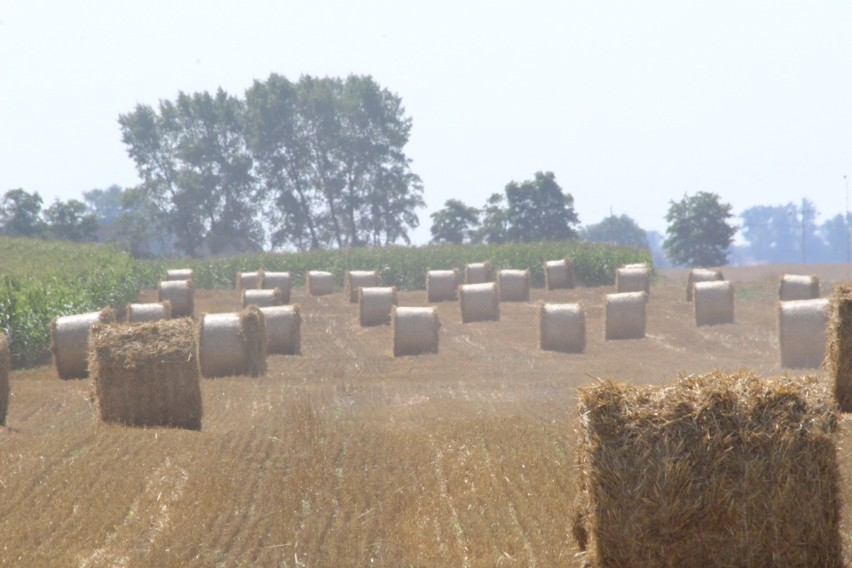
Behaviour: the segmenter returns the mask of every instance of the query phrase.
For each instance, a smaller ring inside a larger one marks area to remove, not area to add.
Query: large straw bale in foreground
[[[328,295],[333,293],[334,280],[332,272],[322,271],[309,271],[306,276],[306,284],[309,295],[316,296]]]
[[[4,333],[0,332],[0,426],[6,425],[6,418],[10,393],[9,377],[11,370],[11,357],[7,337]]]
[[[754,567],[842,567],[839,477],[834,435],[839,420],[827,384],[815,377],[781,377],[765,380],[743,372],[732,376],[718,373],[683,378],[667,386],[637,386],[609,382],[579,390],[578,459],[578,489],[574,512],[573,534],[589,566]]]
[[[697,326],[734,323],[734,290],[730,281],[710,281],[708,282],[696,282],[693,286],[693,295],[695,320]]]
[[[126,310],[128,323],[141,323],[153,321],[171,319],[171,302],[167,300],[162,302],[144,303],[132,303],[128,304]]]
[[[299,304],[288,306],[276,306],[259,308],[264,315],[267,337],[267,354],[290,355],[297,355],[301,353],[301,317]]]
[[[194,285],[193,280],[183,280],[179,281],[161,281],[158,286],[158,302],[169,301],[171,306],[171,317],[192,317],[194,312]]]
[[[462,323],[467,323],[479,321],[498,321],[500,317],[499,298],[496,282],[476,284],[465,284],[459,287],[459,300]]]
[[[779,284],[779,301],[805,300],[819,298],[820,294],[820,283],[819,278],[815,275],[796,275],[786,274],[781,277]]]
[[[265,273],[263,269],[252,272],[238,272],[236,276],[235,288],[239,291],[247,289],[262,289],[264,286]]]
[[[829,299],[815,299],[778,302],[778,325],[780,356],[782,367],[791,368],[813,368],[820,367],[825,359],[827,331],[829,316]]]
[[[440,323],[438,317],[436,307],[400,307],[394,306],[391,313],[393,336],[393,353],[394,357],[427,353],[438,353]]]
[[[359,322],[361,326],[373,326],[386,324],[390,323],[392,309],[398,302],[396,287],[363,287],[359,289]]]
[[[344,293],[351,303],[355,303],[359,301],[359,289],[365,287],[380,287],[380,280],[378,274],[375,270],[367,271],[353,271],[345,271]]]
[[[497,271],[497,280],[499,301],[529,301],[530,295],[530,275],[528,269],[520,270],[502,269]]]
[[[275,288],[273,289],[244,289],[242,292],[242,307],[245,308],[251,305],[255,305],[259,307],[264,307],[281,305],[285,304],[283,296],[280,289]]]
[[[621,267],[616,270],[616,291],[619,293],[634,292],[644,292],[649,293],[650,289],[650,273],[647,266],[643,265],[632,265],[629,267]]]
[[[51,346],[54,362],[58,375],[62,379],[84,378],[88,376],[88,359],[89,337],[92,325],[96,323],[111,323],[116,320],[112,309],[106,307],[103,311],[74,315],[57,317],[52,321],[51,332],[52,341]]]
[[[567,257],[560,260],[545,261],[544,265],[545,279],[545,286],[547,290],[562,289],[569,289],[575,287],[575,281],[572,261]]]
[[[458,281],[458,269],[451,270],[428,270],[426,276],[427,301],[431,303],[445,301],[454,301],[457,299]]]
[[[234,375],[262,376],[266,373],[267,335],[264,315],[257,306],[251,306],[238,313],[203,314],[199,323],[199,359],[202,377],[216,377]]]
[[[478,284],[492,282],[494,279],[491,261],[486,261],[479,263],[470,263],[465,266],[464,277],[464,284]]]
[[[291,272],[264,272],[263,281],[262,285],[263,289],[272,289],[279,288],[281,299],[282,304],[290,304],[292,284]]]
[[[686,301],[691,302],[693,299],[693,285],[698,282],[719,281],[725,280],[722,271],[718,269],[694,268],[690,270],[688,277],[686,291]]]
[[[558,351],[570,353],[581,353],[585,350],[586,338],[585,314],[581,305],[576,303],[568,304],[550,304],[539,302],[537,311],[539,326],[539,344],[541,350],[552,351]]]
[[[836,399],[842,412],[852,412],[852,282],[834,286],[831,301],[826,364],[831,379],[834,385]]]
[[[202,404],[196,339],[193,321],[187,318],[164,320],[129,326],[110,324],[95,324],[90,339],[90,363],[100,417],[103,421],[138,426],[163,426],[201,430]]]
[[[628,292],[622,293],[607,294],[605,300],[605,339],[609,340],[632,339],[644,338],[646,326],[646,310],[647,296],[645,292]]]
[[[184,268],[182,269],[173,269],[167,270],[165,279],[166,281],[185,280],[189,280],[194,278],[194,274],[193,269],[189,268]]]

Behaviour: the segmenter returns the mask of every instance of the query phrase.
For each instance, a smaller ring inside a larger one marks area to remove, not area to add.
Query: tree
[[[44,213],[47,226],[47,232],[50,237],[56,239],[80,242],[97,240],[98,221],[96,215],[87,211],[86,205],[81,201],[74,199],[64,202],[57,199]]]
[[[467,206],[458,199],[450,199],[445,202],[444,208],[431,214],[433,223],[430,229],[433,243],[445,243],[460,244],[471,241],[479,222],[479,212],[476,208]]]
[[[37,191],[31,194],[21,188],[7,191],[4,195],[0,209],[0,222],[4,234],[8,236],[33,237],[42,236],[44,229],[44,224],[41,219],[43,201]]]
[[[850,248],[850,236],[848,233],[849,225],[852,220],[852,215],[847,214],[845,222],[843,214],[838,214],[833,217],[823,222],[819,229],[819,234],[821,238],[825,243],[828,254],[827,262],[845,262],[849,260]]]
[[[574,227],[580,222],[573,206],[573,197],[569,194],[565,194],[555,180],[555,175],[551,172],[536,172],[534,180],[521,183],[510,182],[505,189],[508,206],[507,213],[508,230],[507,235],[509,240],[516,242],[557,241],[577,238],[577,232]]]
[[[100,225],[111,225],[118,219],[122,212],[122,204],[121,202],[124,191],[120,186],[114,184],[105,189],[93,189],[83,193],[84,200],[88,207],[89,211],[96,215]]]
[[[722,204],[717,194],[709,192],[700,192],[693,196],[684,195],[683,199],[677,202],[671,200],[666,217],[668,223],[667,236],[663,244],[669,258],[675,265],[700,266],[718,266],[727,263],[727,255],[737,228],[727,221],[732,217],[731,204]]]
[[[598,223],[587,226],[582,232],[583,239],[588,241],[610,243],[643,248],[648,248],[648,234],[638,226],[634,220],[623,213],[618,216],[610,215]]]
[[[505,200],[503,194],[499,193],[494,193],[488,199],[481,212],[482,217],[480,228],[476,231],[472,237],[475,242],[482,242],[490,244],[500,244],[506,242],[508,235],[508,214],[504,204]]]
[[[792,202],[785,205],[773,206],[754,206],[744,210],[740,216],[742,223],[742,235],[747,244],[747,253],[749,257],[757,261],[772,263],[795,262],[801,259],[801,225],[798,215],[798,209]]]

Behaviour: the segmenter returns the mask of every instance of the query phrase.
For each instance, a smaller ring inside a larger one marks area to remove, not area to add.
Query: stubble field
[[[533,292],[531,302],[501,304],[501,321],[462,324],[457,303],[440,303],[440,354],[393,358],[391,327],[360,328],[356,304],[349,304],[341,292],[316,299],[294,289],[292,301],[302,309],[302,356],[270,356],[268,376],[202,380],[204,416],[202,431],[127,428],[98,422],[88,381],[60,381],[51,365],[13,372],[7,428],[0,428],[0,566],[565,566],[573,563],[570,508],[574,495],[573,465],[577,388],[604,376],[637,383],[664,383],[681,374],[746,368],[765,376],[780,374],[775,307],[778,277],[785,272],[819,274],[827,296],[833,283],[852,279],[852,270],[845,266],[773,267],[724,269],[736,287],[736,324],[697,328],[685,296],[686,270],[663,271],[652,286],[645,340],[603,341],[603,298],[613,287]],[[540,352],[535,308],[535,301],[582,302],[587,317],[587,349],[582,355]],[[195,313],[235,311],[241,306],[237,291],[198,290]],[[838,441],[842,475],[850,479],[849,438],[844,422]],[[844,546],[852,554],[852,506],[843,513]],[[425,305],[425,292],[402,292],[400,306]],[[154,291],[144,291],[141,300],[155,300]]]

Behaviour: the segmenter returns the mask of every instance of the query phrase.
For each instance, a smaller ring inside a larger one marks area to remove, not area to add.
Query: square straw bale
[[[596,386],[579,390],[578,455],[578,490],[571,531],[588,566],[698,566],[702,567],[789,566],[838,567],[843,565],[840,523],[839,470],[834,437],[839,419],[827,383],[814,376],[762,379],[745,372],[732,375],[717,372],[682,378],[668,386],[636,386],[603,381]]]
[[[831,300],[830,317],[828,328],[826,359],[825,363],[831,380],[834,384],[835,396],[839,406],[843,412],[852,412],[852,283],[845,283],[834,287]]]

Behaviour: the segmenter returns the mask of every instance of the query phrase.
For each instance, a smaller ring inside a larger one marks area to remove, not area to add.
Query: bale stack
[[[255,305],[259,307],[265,307],[283,305],[285,304],[282,292],[278,287],[273,289],[244,289],[242,292],[242,307],[245,308],[251,305]]]
[[[5,333],[0,332],[0,426],[5,426],[10,392],[9,377],[11,370],[11,356],[7,338]]]
[[[831,300],[830,315],[826,364],[831,379],[834,385],[835,397],[842,412],[852,412],[852,284],[846,283],[834,287]]]
[[[696,282],[693,286],[693,293],[695,320],[697,326],[734,323],[734,293],[732,284],[728,281],[711,281],[707,282]]]
[[[334,281],[332,272],[322,271],[309,271],[306,277],[306,281],[308,292],[311,296],[318,296],[333,294]]]
[[[605,300],[605,340],[636,339],[645,338],[646,320],[646,308],[647,296],[645,292],[628,292],[622,293],[607,294]]]
[[[194,287],[193,280],[183,280],[179,281],[160,281],[158,288],[158,302],[169,301],[171,306],[171,317],[192,317],[194,310]]]
[[[394,357],[427,353],[438,353],[440,323],[438,317],[436,307],[401,307],[393,306],[391,315],[393,334],[393,353]]]
[[[281,302],[284,304],[289,304],[290,302],[292,283],[291,272],[264,272],[262,287],[264,289],[273,289],[277,288],[280,290]]]
[[[428,270],[426,276],[427,301],[431,303],[445,301],[454,301],[457,299],[458,281],[458,269],[451,270]]]
[[[235,286],[237,290],[252,289],[262,289],[265,275],[263,269],[252,272],[237,272]]]
[[[90,363],[100,417],[105,422],[139,426],[162,426],[201,430],[202,404],[196,338],[192,321],[185,318],[144,323],[133,326],[123,326],[112,324],[97,324],[93,326],[90,342]]]
[[[113,312],[110,308],[106,308],[102,311],[54,318],[51,327],[51,349],[58,375],[62,379],[86,378],[89,374],[88,363],[89,336],[94,323],[112,323],[116,320]]]
[[[491,282],[494,280],[491,262],[489,260],[481,263],[470,263],[465,266],[464,277],[465,284],[478,284]]]
[[[267,353],[281,355],[297,355],[301,353],[300,347],[301,341],[301,321],[300,308],[298,304],[289,306],[281,306],[263,307],[259,309],[264,314],[267,336]]]
[[[606,381],[598,386],[579,390],[577,497],[573,509],[572,532],[585,566],[691,566],[714,567],[749,566],[843,566],[840,526],[840,477],[834,437],[839,420],[828,387],[816,377],[781,377],[765,380],[746,373],[727,375],[717,372],[705,375],[685,377],[668,386],[625,385]]]
[[[397,291],[395,287],[361,287],[359,290],[359,322],[362,327],[381,325],[390,323],[392,308],[398,304]]]
[[[249,375],[254,377],[264,375],[266,371],[267,337],[264,315],[257,306],[250,306],[240,313],[203,314],[199,323],[199,358],[201,373],[203,377],[218,377],[232,375]]]
[[[459,300],[461,312],[462,323],[467,323],[479,321],[499,321],[500,314],[499,305],[499,298],[496,283],[492,282],[477,284],[465,284],[459,287]]]
[[[813,368],[820,367],[825,358],[827,330],[829,315],[829,299],[819,299],[795,300],[778,303],[777,311],[780,354],[782,367],[791,368]]]
[[[499,301],[529,301],[530,295],[530,275],[528,269],[522,270],[518,270],[503,269],[497,271],[497,280]]]
[[[820,294],[820,283],[819,278],[815,275],[794,275],[786,274],[781,277],[779,285],[779,301],[806,300],[819,298]]]
[[[194,278],[194,274],[193,269],[189,268],[185,268],[181,269],[173,269],[167,270],[165,281],[186,280],[190,280]]]
[[[355,303],[359,301],[359,289],[365,287],[380,287],[380,281],[377,271],[346,271],[345,276],[345,294],[348,298],[350,303]]]
[[[547,290],[575,288],[575,282],[573,265],[569,257],[563,259],[547,261],[544,263],[545,283]]]
[[[640,265],[634,265],[622,267],[616,270],[616,291],[619,293],[634,292],[642,292],[649,293],[650,289],[650,273],[648,267],[644,264]]]
[[[566,304],[549,304],[542,302],[538,304],[539,340],[540,349],[544,351],[559,351],[569,353],[581,353],[585,350],[586,338],[585,313],[581,305],[576,303]]]
[[[686,301],[690,303],[693,299],[693,285],[698,282],[720,281],[725,280],[722,271],[717,269],[694,268],[690,270],[688,277],[686,292]]]
[[[126,310],[128,323],[141,323],[153,321],[171,319],[171,303],[168,299],[164,301],[152,303],[132,303],[128,304]]]

